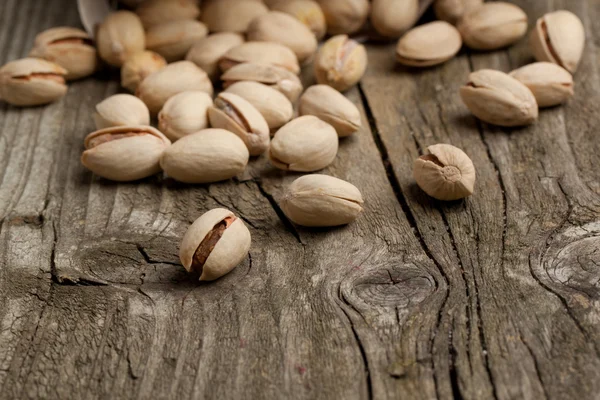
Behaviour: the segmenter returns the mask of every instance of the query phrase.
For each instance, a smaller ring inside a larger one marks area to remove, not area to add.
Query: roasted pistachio
[[[454,26],[444,21],[434,21],[417,27],[406,33],[399,41],[396,48],[396,57],[398,62],[405,65],[419,67],[426,67],[436,65],[444,62],[454,57],[458,52],[462,46],[462,42],[460,34]]]
[[[345,34],[350,34],[358,31],[363,26],[367,19],[369,14],[369,0],[318,0],[319,3],[325,16],[327,25],[327,32],[332,35]]]
[[[249,63],[270,64],[284,68],[296,74],[300,73],[300,67],[296,55],[287,47],[278,43],[252,41],[254,42],[246,42],[227,51],[221,59],[219,63],[221,70],[224,72],[236,65],[243,63]]]
[[[213,34],[199,40],[192,46],[187,54],[186,59],[193,62],[206,72],[212,80],[217,79],[220,72],[218,65],[220,59],[228,50],[241,44],[244,42],[244,38],[241,34],[228,32],[222,32]]]
[[[148,29],[146,33],[146,48],[163,56],[169,62],[183,59],[186,55],[194,43],[203,38],[208,34],[208,30],[204,24],[198,21],[192,20],[182,20],[169,22],[162,24],[155,25]]]
[[[95,126],[98,130],[116,126],[139,126],[150,125],[150,114],[148,109],[144,103],[138,98],[132,95],[126,94],[117,94],[107,98],[96,105],[96,111],[94,115]]]
[[[268,12],[268,9],[262,2],[250,0],[208,0],[202,6],[202,10],[201,21],[205,23],[211,32],[230,32],[245,33],[252,20],[259,16]]]
[[[126,11],[118,11],[110,14],[102,23],[98,28],[96,36],[96,42],[99,55],[103,60],[109,64],[117,67],[121,67],[127,59],[134,54],[145,50],[145,35],[143,26],[138,16],[132,12]]]
[[[291,102],[295,102],[301,94],[303,87],[301,82],[297,75],[284,68],[273,65],[252,63],[241,63],[230,68],[222,76],[223,84],[225,88],[238,82],[243,81],[255,81],[271,87],[277,90],[286,96]]]
[[[140,83],[148,76],[157,71],[165,67],[167,63],[165,59],[157,53],[150,51],[143,51],[133,55],[126,60],[121,69],[121,86],[132,92],[135,92]]]
[[[316,1],[310,0],[282,0],[275,2],[271,9],[287,13],[295,17],[307,26],[313,33],[318,40],[320,40],[325,36],[327,28],[324,14],[320,6]]]
[[[378,33],[386,37],[394,38],[398,38],[412,27],[417,21],[419,17],[419,0],[373,0],[371,7],[371,15],[370,19],[373,26]]]
[[[182,137],[199,131],[207,128],[209,124],[208,117],[208,110],[213,104],[212,98],[207,93],[200,91],[186,91],[175,95],[168,100],[158,115],[159,128],[170,140],[175,141]]]
[[[62,67],[52,62],[41,59],[33,58],[25,58],[9,62],[0,69],[0,99],[8,103],[18,106],[32,106],[50,103],[65,95],[67,91],[67,86],[65,82],[65,78],[67,71]]]
[[[522,83],[530,89],[535,97],[539,107],[548,107],[557,105],[565,102],[574,95],[574,88],[573,77],[568,71],[556,64],[547,62],[539,62],[527,65],[511,72],[510,75]]]
[[[438,19],[448,22],[454,25],[461,19],[463,15],[483,4],[483,0],[435,0],[433,5],[435,13]]]
[[[345,35],[338,35],[325,42],[318,52],[314,64],[314,71],[317,82],[321,84],[326,84],[340,91],[344,91],[358,83],[366,71],[367,65],[367,55],[365,47],[354,40],[350,39]]]
[[[201,13],[196,0],[145,0],[137,7],[135,12],[139,16],[141,21],[146,28],[156,25],[162,24],[173,21],[188,20],[196,20]]]

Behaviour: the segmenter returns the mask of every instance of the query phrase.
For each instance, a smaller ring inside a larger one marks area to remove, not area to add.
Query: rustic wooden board
[[[392,45],[369,45],[370,68],[361,85],[347,94],[363,111],[364,128],[355,136],[342,140],[338,159],[324,172],[353,182],[365,195],[366,211],[357,222],[341,229],[316,230],[293,227],[276,204],[284,189],[297,175],[276,171],[263,158],[253,161],[246,172],[233,181],[207,186],[188,186],[158,177],[131,184],[115,184],[93,176],[79,164],[83,137],[93,129],[91,110],[96,103],[119,89],[110,70],[95,78],[72,84],[65,99],[46,107],[19,109],[0,103],[0,382],[2,398],[77,398],[436,399],[600,399],[600,140],[595,130],[600,124],[600,79],[598,73],[600,30],[600,3],[595,0],[517,0],[532,20],[551,9],[568,8],[582,18],[588,33],[586,53],[576,77],[578,95],[568,105],[543,111],[536,126],[513,131],[478,123],[459,101],[458,90],[471,70],[487,67],[508,70],[531,61],[525,39],[506,52],[465,53],[441,67],[420,71],[395,66]],[[212,284],[198,284],[185,274],[177,258],[178,242],[190,223],[204,211],[220,205],[232,209],[247,222],[254,240],[249,258],[231,274]],[[441,203],[426,197],[412,180],[412,162],[430,143],[449,142],[466,150],[478,168],[476,194],[465,201]],[[73,1],[4,0],[0,6],[0,63],[26,55],[37,32],[55,25],[79,25]]]

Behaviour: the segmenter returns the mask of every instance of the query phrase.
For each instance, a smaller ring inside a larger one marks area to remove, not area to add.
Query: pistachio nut
[[[419,0],[373,0],[371,7],[371,15],[370,19],[371,23],[377,32],[383,36],[393,38],[398,38],[409,29],[415,25],[419,17]]]
[[[196,20],[201,13],[196,0],[145,0],[138,5],[135,11],[145,28],[173,21],[188,20]]]
[[[357,32],[364,24],[368,18],[370,5],[368,0],[318,0],[326,19],[327,27],[327,31],[330,35],[349,34]]]
[[[183,59],[186,55],[194,43],[207,36],[208,31],[205,25],[199,21],[191,20],[181,20],[154,25],[146,31],[146,48],[161,55],[169,62]]]
[[[203,2],[202,9],[202,14],[200,20],[207,25],[210,32],[230,32],[245,33],[251,21],[257,17],[268,12],[268,9],[262,2],[249,0],[212,0]]]
[[[308,27],[319,41],[325,36],[327,28],[326,23],[325,16],[320,6],[316,1],[310,0],[285,0],[276,2],[273,6],[269,7],[273,10],[284,12],[289,14],[295,17]]]
[[[225,275],[235,268],[248,254],[251,244],[251,236],[249,231],[242,220],[234,215],[231,211],[218,207],[207,212],[197,219],[188,229],[181,243],[180,250],[180,260],[187,271],[199,274],[199,281],[212,281]]]
[[[158,115],[158,124],[159,130],[165,134],[170,140],[175,141],[182,137],[199,131],[208,128],[209,123],[208,118],[208,110],[213,104],[212,98],[207,93],[200,91],[186,91],[175,95],[168,100]]]
[[[419,187],[430,196],[438,200],[449,201],[461,199],[472,195],[476,178],[476,174],[474,166],[470,158],[460,149],[454,146],[447,144],[437,144],[427,147],[428,154],[420,156],[415,162],[413,171],[414,177]]]
[[[524,36],[527,30],[528,21],[525,12],[519,7],[513,4],[499,1],[495,1],[486,3],[467,12],[458,23],[457,27],[461,34],[464,43],[470,48],[480,50],[493,50],[505,47],[514,43]]]
[[[229,86],[226,91],[237,95],[243,98],[255,107],[261,113],[271,130],[279,128],[292,119],[294,111],[292,103],[280,92],[269,86],[257,82],[249,81],[242,81]]]
[[[149,75],[165,67],[167,63],[165,59],[157,53],[150,51],[145,51],[136,53],[126,60],[121,69],[121,86],[132,92],[135,92],[140,83]]]
[[[361,126],[361,116],[357,107],[341,93],[327,85],[313,85],[307,89],[300,99],[299,104],[299,115],[313,115],[326,122],[335,128],[339,137],[343,137],[348,136],[357,131]]]
[[[243,63],[249,63],[268,64],[278,66],[286,69],[295,74],[300,73],[300,68],[297,57],[292,50],[285,46],[278,43],[250,41],[229,49],[221,59],[219,63],[220,68],[224,72],[236,65]]]
[[[205,72],[190,61],[179,61],[170,64],[145,78],[138,87],[136,94],[148,107],[152,114],[158,113],[168,99],[173,96],[184,91],[195,90],[203,91],[212,96],[213,90],[211,81]]]
[[[460,94],[463,101],[473,114],[483,121],[496,125],[511,127],[531,124],[538,118],[538,107],[535,97],[529,88],[514,78],[505,73],[495,70],[483,69],[469,74],[469,82],[460,89]]]
[[[530,40],[530,44],[534,57],[539,61],[545,61],[552,62],[561,66],[571,73],[576,71],[581,58],[585,44],[585,32],[584,27],[580,19],[574,14],[565,10],[560,10],[546,14],[537,20],[536,25],[531,33]]]
[[[459,31],[452,25],[444,21],[434,21],[417,27],[407,32],[398,42],[396,49],[396,58],[399,63],[410,66],[419,67],[427,67],[443,63],[454,57],[459,51],[462,46],[462,40]]]
[[[222,129],[205,129],[198,132],[182,137],[165,151],[161,157],[160,164],[164,171],[174,179],[186,183],[210,183],[230,179],[243,171],[248,163],[249,157],[248,149],[242,140],[232,132]]]
[[[193,62],[206,72],[212,80],[217,79],[220,72],[218,65],[220,59],[228,50],[241,44],[244,42],[244,38],[241,34],[228,32],[222,32],[213,34],[199,40],[192,46],[186,56],[186,60]]]
[[[284,68],[273,65],[266,64],[246,63],[241,63],[227,70],[221,77],[223,81],[223,86],[226,88],[240,81],[255,81],[271,87],[277,90],[286,96],[291,102],[295,102],[302,92],[303,87],[301,82],[297,75]]]
[[[129,94],[115,94],[98,103],[95,108],[94,119],[96,127],[98,130],[116,126],[139,126],[150,125],[150,114],[148,109],[144,103],[138,98]]]
[[[367,55],[365,47],[346,35],[339,35],[331,38],[324,43],[317,53],[314,65],[315,76],[318,83],[330,85],[338,91],[344,91],[358,83],[366,71],[367,65]]]
[[[461,19],[463,15],[483,4],[484,0],[435,0],[433,6],[435,14],[438,19],[448,22],[454,25]]]
[[[0,99],[8,103],[18,106],[32,106],[50,103],[65,95],[67,91],[67,86],[65,82],[65,78],[67,71],[62,67],[52,62],[41,59],[33,58],[25,58],[6,63],[0,70]]]
[[[143,26],[139,18],[135,13],[127,11],[117,11],[108,15],[102,23],[98,27],[96,35],[96,43],[99,55],[104,61],[113,66],[121,67],[127,58],[145,49],[145,35]]]
[[[301,116],[289,122],[277,131],[271,143],[269,151],[269,158],[272,164],[279,169],[303,172],[310,172],[320,170],[331,164],[337,155],[338,147],[338,136],[334,128],[327,123],[314,116]]]
[[[86,150],[82,153],[81,161],[83,165],[97,175],[110,180],[123,182],[142,179],[160,172],[159,160],[164,150],[170,146],[170,142],[162,133],[150,126],[118,126],[103,129],[92,133],[87,136],[84,143]]]
[[[536,62],[512,71],[509,75],[522,83],[530,89],[535,97],[539,107],[549,107],[561,104],[565,102],[574,95],[574,84],[572,75],[567,70],[556,64],[548,62]]]

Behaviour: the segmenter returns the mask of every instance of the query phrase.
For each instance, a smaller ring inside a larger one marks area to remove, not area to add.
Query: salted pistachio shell
[[[255,81],[271,87],[277,90],[286,96],[291,102],[295,102],[302,92],[303,88],[302,84],[298,76],[286,69],[275,65],[251,63],[241,63],[227,70],[221,77],[223,81],[223,86],[226,88],[240,81]]]
[[[303,172],[310,172],[320,170],[331,164],[337,155],[338,147],[338,137],[334,127],[314,116],[301,116],[289,122],[277,131],[271,143],[269,154],[269,158],[272,164],[279,169]]]
[[[126,60],[121,69],[121,86],[132,92],[135,92],[140,83],[148,76],[157,71],[165,67],[167,64],[166,60],[160,55],[151,51],[143,51],[133,55]]]
[[[339,137],[343,137],[348,136],[357,131],[361,126],[361,116],[357,107],[341,93],[327,85],[313,85],[307,89],[300,99],[299,104],[299,115],[313,115],[326,122],[335,128]]]
[[[482,5],[485,0],[436,0],[433,4],[434,12],[438,19],[448,22],[454,25],[461,19],[464,14]]]
[[[386,37],[394,38],[398,38],[409,29],[415,25],[419,17],[419,0],[373,0],[371,7],[371,15],[370,19],[373,26],[378,33]]]
[[[580,19],[574,14],[565,10],[560,10],[546,14],[537,20],[536,25],[530,36],[530,46],[534,56],[539,61],[548,61],[559,65],[572,73],[576,71],[581,58],[585,44],[585,32],[584,27]]]
[[[309,227],[330,227],[343,225],[353,222],[363,210],[363,198],[358,188],[343,180],[330,176],[318,174],[309,174],[296,179],[287,189],[280,203],[281,208],[287,217],[296,224]]]
[[[136,96],[140,98],[148,107],[152,114],[158,113],[168,99],[173,96],[184,91],[197,90],[203,91],[212,96],[213,92],[213,88],[212,83],[207,74],[193,63],[189,61],[179,61],[168,65],[162,69],[150,75],[140,83],[136,92]]]
[[[327,31],[330,35],[349,34],[357,32],[364,24],[368,18],[370,5],[368,0],[318,0],[319,3],[325,16],[327,25]]]
[[[145,0],[139,4],[135,11],[145,28],[149,28],[153,26],[173,21],[188,20],[196,20],[201,13],[196,0]]]
[[[192,46],[186,56],[186,60],[192,61],[207,73],[212,80],[216,79],[220,73],[218,65],[220,59],[228,50],[241,44],[244,42],[244,38],[240,33],[223,32],[213,34],[199,40]]]
[[[513,4],[499,1],[495,1],[486,3],[467,12],[458,23],[457,27],[461,34],[464,43],[470,48],[480,50],[493,50],[505,47],[514,43],[523,37],[527,30],[527,16],[521,8]]]
[[[232,48],[222,57],[219,63],[220,68],[224,72],[236,65],[243,63],[254,63],[275,65],[286,69],[296,74],[300,73],[300,68],[297,57],[292,50],[285,46],[278,43],[266,42],[250,41]]]
[[[138,98],[132,95],[126,94],[117,94],[107,98],[96,105],[94,116],[95,125],[98,130],[116,126],[137,126],[150,125],[150,114],[148,109],[144,103]]]
[[[159,131],[149,126],[117,126],[96,131],[86,136],[84,144],[86,149],[82,155],[81,161],[83,165],[97,175],[113,181],[132,181],[145,178],[160,172],[159,160],[164,150],[170,146],[170,141]]]
[[[145,35],[143,26],[139,18],[135,13],[127,11],[117,11],[112,13],[99,25],[96,35],[96,43],[99,55],[104,61],[113,66],[121,67],[128,57],[136,53],[143,51],[145,48]]]
[[[229,179],[241,173],[245,168],[249,159],[249,153],[245,144],[238,136],[231,132],[223,129],[206,129],[181,138],[166,150],[161,157],[160,164],[164,171],[171,177],[176,180],[187,183],[210,183]]]
[[[320,40],[325,36],[327,28],[325,16],[320,6],[316,1],[310,0],[280,0],[270,7],[271,9],[287,13],[295,17],[308,27],[313,33],[318,40]]]
[[[168,100],[158,115],[158,124],[160,131],[164,133],[170,140],[175,141],[182,137],[199,131],[208,128],[209,123],[208,118],[208,110],[213,104],[212,98],[207,93],[200,91],[186,91],[175,95]]]
[[[211,32],[230,32],[245,33],[250,23],[257,17],[268,12],[268,8],[261,2],[249,0],[211,0],[203,2],[202,9],[201,21],[205,23]]]
[[[25,58],[6,63],[0,70],[0,99],[13,105],[20,106],[32,106],[46,104],[53,102],[66,94],[67,90],[65,79],[67,72],[64,68],[52,62],[36,58]]]
[[[180,259],[186,271],[197,273],[200,281],[211,281],[219,278],[228,273],[241,263],[248,254],[251,244],[251,236],[249,231],[242,220],[229,210],[218,207],[207,212],[197,219],[188,229],[180,245]]]
[[[508,127],[532,124],[538,118],[538,107],[535,97],[529,88],[514,78],[505,73],[494,70],[483,69],[469,74],[469,82],[460,89],[460,94],[464,103],[476,117],[488,123]]]
[[[261,113],[250,103],[243,98],[233,93],[221,92],[215,100],[214,106],[209,108],[208,113],[210,123],[213,128],[220,128],[228,130],[234,133],[242,139],[248,148],[250,155],[255,156],[259,155],[265,152],[269,145],[270,138],[268,125]]]
[[[522,67],[511,72],[510,75],[522,83],[530,89],[535,97],[539,107],[548,107],[557,105],[565,102],[574,95],[574,84],[572,75],[565,69],[556,64],[548,62],[537,62]]]
[[[314,63],[314,70],[316,79],[319,84],[326,84],[334,88],[339,91],[344,91],[358,83],[366,71],[367,65],[367,55],[365,47],[354,40],[345,35],[339,35],[331,38],[324,43],[317,53]]]
[[[154,25],[146,31],[146,48],[161,55],[169,62],[183,59],[186,55],[194,43],[207,36],[208,31],[205,25],[199,21],[191,20],[181,20]]]
[[[410,66],[421,67],[426,67],[440,64],[454,57],[459,51],[462,46],[462,40],[459,32],[454,26],[444,21],[435,21],[417,27],[407,32],[398,42],[396,49],[396,58],[399,63]]]

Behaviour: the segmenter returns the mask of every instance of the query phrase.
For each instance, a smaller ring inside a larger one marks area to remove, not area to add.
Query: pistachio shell
[[[321,39],[325,36],[327,27],[326,24],[325,16],[320,6],[316,1],[310,0],[287,0],[276,2],[270,9],[287,13],[295,17],[308,27],[319,41]]]
[[[344,91],[358,83],[366,71],[367,65],[367,55],[365,47],[354,40],[350,39],[345,35],[338,35],[325,42],[319,50],[315,59],[314,66],[315,77],[318,83],[329,85],[339,91]]]
[[[18,106],[32,106],[50,103],[65,95],[67,91],[67,86],[64,78],[68,72],[62,67],[52,62],[35,58],[25,58],[6,63],[0,70],[0,99],[8,103]]]
[[[135,92],[140,83],[149,75],[165,67],[167,63],[165,59],[157,53],[150,51],[143,51],[133,55],[126,60],[121,69],[121,86],[132,92]]]
[[[462,42],[460,34],[454,26],[444,21],[435,21],[417,27],[406,33],[399,41],[396,48],[396,57],[398,62],[405,65],[419,67],[426,67],[436,65],[444,62],[454,57],[458,52],[462,46]]]
[[[367,19],[369,14],[369,0],[318,0],[319,3],[325,16],[327,25],[327,31],[330,35],[349,34],[356,32],[363,26]]]
[[[203,38],[209,33],[205,25],[198,21],[192,20],[182,20],[169,22],[152,26],[146,33],[146,48],[159,54],[170,62],[183,59],[194,43]]]
[[[222,71],[224,72],[236,65],[243,63],[249,63],[270,64],[284,68],[296,74],[300,73],[300,68],[297,57],[289,48],[278,43],[266,42],[246,42],[229,50],[221,59],[219,64]]]
[[[96,42],[99,55],[103,60],[109,64],[120,68],[128,57],[145,49],[145,35],[143,26],[138,16],[132,12],[126,11],[118,11],[110,14],[99,26],[96,35]]]
[[[539,107],[548,107],[557,105],[565,102],[574,95],[574,85],[572,75],[566,70],[558,65],[547,62],[537,62],[512,71],[510,75],[522,83],[530,89],[535,97]]]
[[[187,20],[195,20],[200,14],[200,10],[195,0],[145,0],[136,8],[135,12],[139,17],[144,27],[148,28],[152,26],[174,21]]]
[[[213,34],[199,40],[191,47],[186,57],[186,60],[192,61],[207,73],[211,79],[216,79],[220,72],[218,65],[219,60],[228,50],[241,44],[244,42],[244,38],[241,34],[228,32],[222,32]]]
[[[148,109],[142,101],[133,95],[125,94],[117,94],[107,98],[96,105],[96,111],[94,115],[95,126],[98,130],[116,126],[137,126],[150,125],[150,114]]]
[[[213,104],[212,98],[207,93],[200,91],[187,91],[178,94],[170,98],[165,104],[163,108],[158,115],[159,128],[170,140],[175,141],[182,137],[199,131],[208,127],[208,110]]]
[[[386,37],[394,38],[398,38],[405,32],[415,25],[419,17],[419,0],[372,0],[371,15],[370,19],[373,26],[377,32]]]
[[[436,0],[433,5],[435,13],[438,19],[448,22],[454,25],[461,19],[463,15],[479,6],[483,4],[483,0]]]
[[[268,12],[268,8],[260,2],[249,0],[212,0],[204,2],[202,10],[201,21],[205,23],[211,32],[230,32],[245,33],[252,20],[259,16]]]

